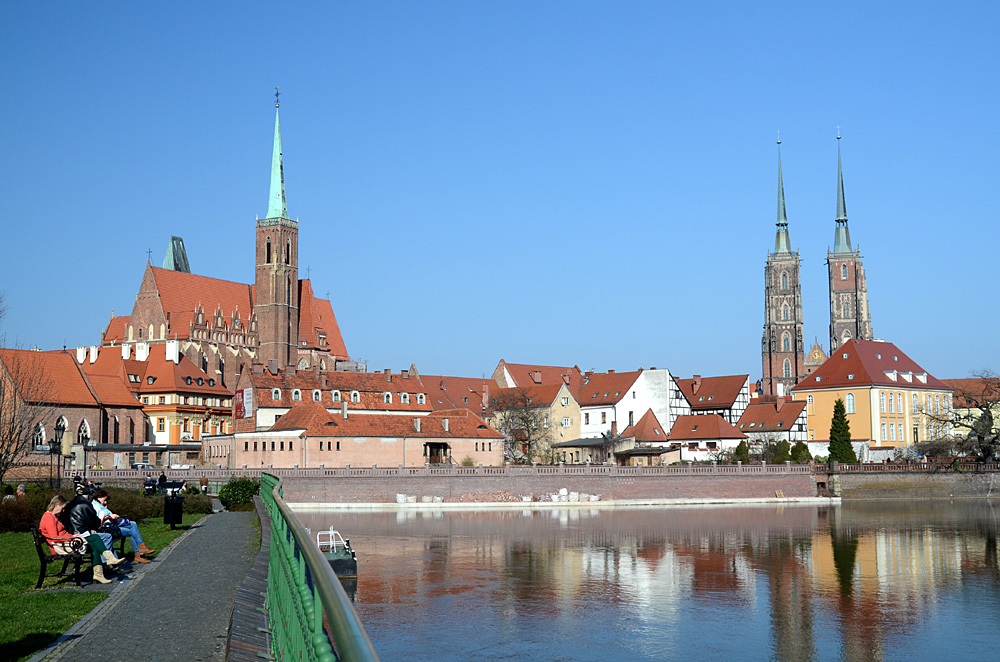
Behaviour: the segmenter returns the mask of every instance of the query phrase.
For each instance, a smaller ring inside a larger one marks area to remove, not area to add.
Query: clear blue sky
[[[254,218],[266,214],[275,86],[279,85],[288,211],[300,220],[300,266],[320,295],[329,291],[349,352],[375,369],[417,366],[423,373],[490,374],[498,360],[623,370],[656,365],[681,376],[760,372],[764,262],[774,242],[777,174],[776,131],[780,129],[790,236],[803,261],[805,336],[828,346],[827,252],[834,236],[837,125],[841,126],[846,198],[852,239],[864,253],[874,329],[939,377],[962,377],[981,367],[1000,369],[995,261],[1000,203],[997,9],[995,3],[869,3],[457,2],[353,3],[4,3],[0,47],[5,135],[0,170],[7,242],[0,268],[8,311],[1,330],[11,343],[48,349],[96,343],[111,313],[130,314],[148,255],[160,266],[170,235],[183,236],[195,273],[242,282],[253,279]]]

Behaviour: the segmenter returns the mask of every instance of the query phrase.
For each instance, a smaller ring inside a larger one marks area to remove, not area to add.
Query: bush
[[[461,461],[461,466],[467,467],[471,467],[475,466],[473,457],[467,454]]]
[[[248,477],[241,477],[239,478],[232,478],[224,485],[219,490],[218,498],[225,508],[232,510],[234,507],[248,504],[252,504],[254,496],[260,493],[260,480]]]

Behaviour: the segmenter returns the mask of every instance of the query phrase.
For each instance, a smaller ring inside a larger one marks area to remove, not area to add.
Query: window
[[[566,428],[570,426],[570,418],[568,417],[563,417],[561,422],[563,428]]]
[[[887,426],[886,422],[882,422],[881,425],[881,441],[887,441]]]
[[[880,392],[879,399],[880,397],[880,413],[886,413],[886,397],[885,392]]]
[[[601,412],[601,422],[602,424],[606,423],[606,412]]]
[[[182,430],[183,432],[188,433],[190,432],[190,420],[189,418],[185,418],[183,419]]]
[[[246,441],[244,443],[244,451],[247,452],[249,451],[249,443],[250,442]]]
[[[157,431],[160,432],[164,432],[165,430],[165,418],[157,418]]]
[[[940,402],[940,395],[936,395],[934,396],[935,402],[935,413],[936,415],[940,415],[941,411]]]
[[[562,407],[563,406],[568,406],[569,402],[569,398],[567,397],[563,397],[561,400]]]
[[[340,402],[341,400],[341,394],[339,390],[334,390],[332,393],[332,398],[333,402]]]
[[[142,401],[143,405],[148,405],[149,403],[149,397],[147,396],[143,396]]]
[[[919,404],[918,395],[915,393],[912,394],[911,413],[915,414],[919,408]]]
[[[789,360],[785,359],[783,363],[783,377],[788,378],[792,377],[791,370],[791,364]]]
[[[856,413],[855,406],[855,397],[853,393],[847,393],[845,401],[846,413],[851,414]]]
[[[897,413],[902,414],[904,413],[903,398],[903,393],[896,393],[897,409]]]
[[[254,446],[253,450],[256,451],[258,450],[258,443],[259,442],[255,441],[253,442]]]
[[[313,390],[312,393],[312,398],[314,402],[320,402],[321,398],[321,391],[317,390]]]
[[[894,400],[893,394],[889,392],[888,397],[888,413],[895,413]]]
[[[272,452],[276,450],[276,443],[275,441],[271,441],[271,450]],[[266,445],[266,442],[265,443]]]
[[[889,440],[894,442],[896,439],[896,429],[895,422],[889,422]]]
[[[842,317],[846,318],[850,317],[850,308],[848,303],[845,301],[842,305]]]
[[[161,405],[166,403],[166,400],[165,396],[159,396],[158,399],[158,404],[162,404]]]
[[[351,394],[350,398],[352,403],[356,403],[360,402],[360,396],[358,391],[352,391]]]
[[[336,442],[336,451],[340,451],[341,450],[340,446],[341,442],[339,440],[337,441]]]
[[[421,393],[422,394],[417,394],[417,402],[420,406],[425,404],[425,395]]]
[[[629,410],[628,415],[629,425],[630,427],[634,425],[634,412]]]
[[[285,442],[282,440],[280,443],[280,450],[283,451],[285,450],[284,445],[285,447]]]
[[[301,391],[298,389],[293,389],[292,392],[292,400],[295,401],[301,401]]]
[[[403,404],[409,404],[410,399],[409,394],[405,393],[401,393],[403,394],[400,394],[400,402]],[[465,402],[467,402],[467,398],[464,398]]]
[[[265,263],[271,263],[271,242],[270,237],[267,237],[266,242],[266,248]]]
[[[781,277],[781,290],[785,290],[789,289],[789,282],[787,273],[782,272]]]
[[[898,429],[899,441],[901,442],[905,442],[905,428],[903,423],[902,422],[898,424]]]
[[[392,394],[386,391],[383,395],[383,399],[384,403],[389,404],[393,403],[392,402]]]
[[[549,417],[546,413],[546,415],[544,415],[544,419],[543,426],[546,428],[550,427],[549,426]]]
[[[841,267],[841,279],[843,280],[847,280],[848,276],[848,269],[846,264],[842,264]]]
[[[781,313],[781,317],[782,321],[788,321],[789,319],[789,307],[786,305],[782,307]]]
[[[588,413],[584,413],[584,423],[585,425],[589,425],[590,421],[590,414]]]
[[[271,392],[271,396],[273,400],[281,400],[281,390],[276,388],[274,388]]]

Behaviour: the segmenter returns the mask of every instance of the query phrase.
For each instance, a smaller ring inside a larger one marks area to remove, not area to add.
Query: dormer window
[[[359,403],[360,401],[360,396],[358,391],[352,391],[350,397],[351,402],[354,403]]]
[[[332,398],[333,402],[340,402],[341,400],[341,394],[339,390],[334,390],[332,393]]]
[[[315,388],[312,392],[312,398],[314,402],[320,402],[321,398],[321,391],[319,390],[315,390]]]
[[[208,384],[210,387],[214,387],[215,386],[215,382],[214,378],[209,378],[208,383]]]
[[[192,378],[189,376],[188,376],[184,378],[184,380],[187,385],[191,385],[192,383]]]
[[[383,395],[383,399],[384,403],[389,404],[393,403],[392,402],[392,394],[389,392],[385,392]]]
[[[281,391],[282,390],[275,388],[271,390],[271,396],[273,400],[281,400]]]
[[[295,401],[301,401],[301,391],[298,389],[293,389],[292,392],[292,400]]]
[[[421,393],[422,394],[417,394],[417,403],[421,405],[425,405],[425,395]]]
[[[197,377],[197,385],[202,386],[204,383],[203,378],[199,377],[198,379]]]
[[[156,378],[152,376],[148,376],[150,377],[147,377],[147,383],[148,385],[152,385],[154,382]]]
[[[847,359],[848,357],[848,353],[843,353],[842,356],[843,359]]]
[[[853,380],[855,376],[852,372],[851,374],[848,374],[848,380]]]
[[[400,394],[400,402],[403,404],[409,404],[410,401],[409,394],[405,393],[401,393],[403,394]]]

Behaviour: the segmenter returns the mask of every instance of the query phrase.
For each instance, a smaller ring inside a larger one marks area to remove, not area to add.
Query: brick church
[[[256,220],[255,280],[250,285],[189,273],[185,256],[175,255],[177,241],[172,241],[164,269],[147,264],[131,315],[111,318],[103,334],[103,346],[140,343],[155,344],[177,339],[183,354],[232,392],[241,373],[254,364],[276,369],[336,369],[338,362],[350,362],[330,301],[315,297],[310,280],[298,278],[298,221],[289,219],[285,197],[278,103],[276,109],[268,211],[265,218]]]
[[[779,139],[778,170],[778,196],[777,227],[774,252],[769,252],[765,268],[765,320],[762,341],[762,392],[770,396],[785,395],[827,358],[817,343],[807,351],[803,341],[803,321],[800,260],[799,253],[791,250],[785,206]],[[836,225],[833,251],[828,250],[827,261],[829,276],[830,324],[830,353],[852,338],[873,340],[873,332],[867,297],[867,287],[860,251],[851,247],[844,192],[840,146],[838,134],[838,180]]]

